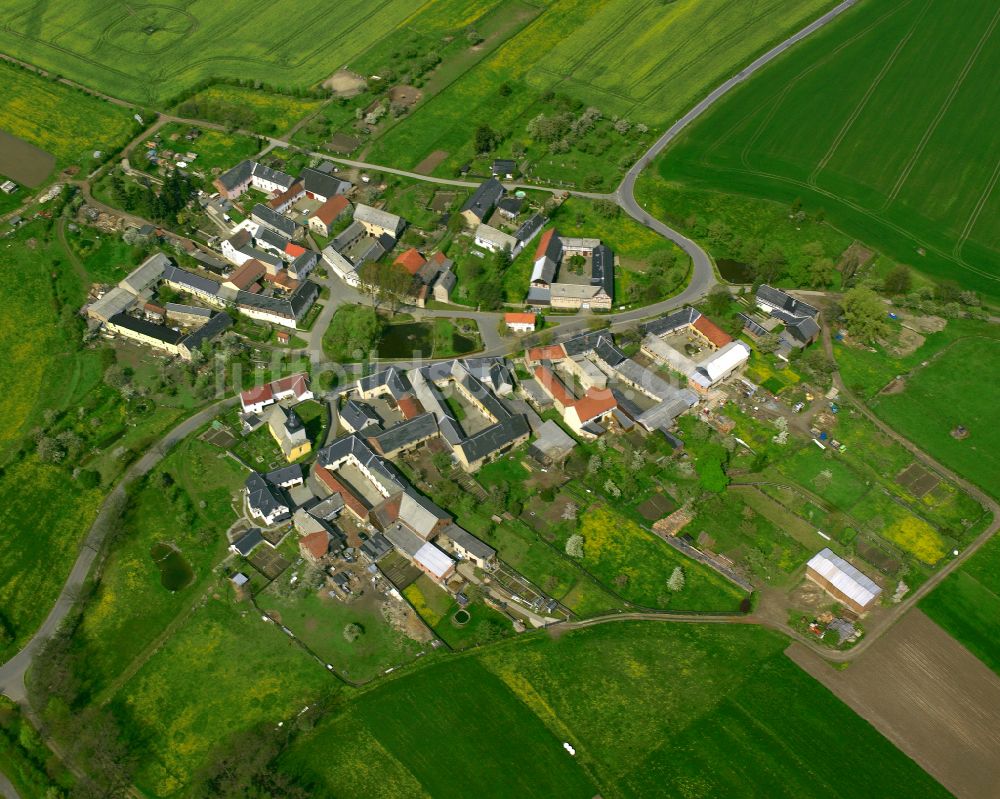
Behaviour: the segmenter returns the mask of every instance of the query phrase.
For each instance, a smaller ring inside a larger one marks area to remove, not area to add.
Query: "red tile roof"
[[[313,213],[313,217],[319,218],[324,225],[329,225],[340,216],[341,213],[349,206],[349,202],[345,196],[338,195],[328,200]]]
[[[532,313],[520,313],[512,312],[504,314],[504,321],[508,324],[529,324],[534,326],[536,322],[536,314]]]
[[[308,378],[305,373],[298,373],[273,382],[269,385],[275,394],[279,394],[291,391],[297,399],[300,399],[305,393],[309,391]]]
[[[329,550],[329,543],[330,537],[328,533],[324,531],[318,531],[302,537],[299,542],[300,548],[303,552],[307,553],[317,559],[321,558],[327,554]]]
[[[295,182],[289,189],[269,200],[267,204],[272,209],[276,209],[303,192],[303,186],[301,182]]]
[[[400,254],[393,263],[403,266],[411,275],[415,275],[418,271],[426,262],[423,256],[418,252],[416,248],[411,248]]]
[[[589,388],[583,397],[575,402],[574,407],[582,424],[605,414],[617,407],[617,402],[610,389],[603,389]]]
[[[553,345],[534,347],[527,351],[527,358],[529,362],[533,361],[548,360],[559,360],[565,358],[566,354],[562,345],[555,344]]]
[[[342,483],[326,468],[317,464],[314,469],[315,474],[332,492],[339,493],[347,508],[363,520],[367,520],[369,508],[366,502],[351,491],[346,485]]]
[[[299,281],[290,277],[286,271],[282,270],[277,274],[273,275],[268,273],[263,276],[264,280],[272,283],[288,291],[292,291],[299,287]]]
[[[307,251],[304,247],[292,242],[288,242],[284,248],[284,252],[291,257],[295,258],[303,254]]]
[[[706,317],[702,315],[694,322],[693,327],[697,330],[717,348],[721,348],[732,341],[732,338]]]
[[[439,251],[431,255],[429,260],[433,261],[440,265],[442,265],[447,262],[448,258],[443,252]]]
[[[268,402],[273,400],[273,394],[270,383],[262,386],[252,388],[242,392],[240,396],[243,407],[261,402]]]
[[[406,395],[397,400],[397,406],[404,418],[408,420],[413,418],[424,412],[424,409],[416,398],[410,395]]]
[[[251,258],[232,272],[228,277],[226,282],[230,283],[240,290],[246,290],[263,277],[266,273],[266,268],[261,262],[253,258]]]
[[[534,373],[536,378],[546,391],[558,402],[565,407],[573,406],[577,399],[570,393],[562,382],[547,368],[541,365],[537,365]]]
[[[536,249],[535,258],[536,260],[544,256],[551,240],[553,236],[556,232],[556,228],[551,228],[540,236],[539,244]]]

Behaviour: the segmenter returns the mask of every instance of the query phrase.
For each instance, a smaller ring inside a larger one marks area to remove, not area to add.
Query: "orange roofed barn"
[[[411,248],[400,254],[395,260],[394,263],[402,266],[410,275],[415,275],[426,262],[423,256],[418,252],[416,248]]]
[[[718,349],[732,342],[732,338],[706,317],[701,314],[695,321],[692,326],[696,331],[716,349]]]

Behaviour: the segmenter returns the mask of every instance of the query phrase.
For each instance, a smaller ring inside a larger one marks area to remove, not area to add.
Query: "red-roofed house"
[[[576,403],[576,398],[571,394],[563,383],[545,366],[539,365],[535,367],[534,374],[536,379],[546,393],[552,398],[557,410],[561,413],[565,413],[566,409]]]
[[[274,399],[270,384],[257,387],[241,392],[240,396],[241,406],[244,413],[259,413],[265,407],[273,403]]]
[[[247,290],[264,276],[267,271],[264,264],[252,257],[232,272],[222,285],[238,290],[243,291]]]
[[[283,270],[275,274],[264,274],[264,280],[286,291],[294,291],[300,285],[298,281],[288,275],[287,271]]]
[[[314,468],[314,474],[331,492],[340,494],[346,508],[362,521],[367,523],[370,509],[365,500],[358,496],[348,487],[336,478],[333,473],[318,464]]]
[[[304,558],[311,563],[315,564],[328,554],[331,537],[329,533],[324,530],[320,530],[309,534],[302,537],[299,542],[299,549]]]
[[[560,360],[566,357],[566,353],[562,345],[555,344],[551,345],[535,347],[528,349],[526,358],[529,363],[544,360]]]
[[[304,373],[299,373],[267,384],[244,391],[240,395],[241,405],[245,413],[259,413],[263,408],[283,399],[294,398],[297,403],[315,397],[309,387],[308,375]]]
[[[302,183],[297,181],[290,188],[267,201],[267,206],[279,214],[283,213],[296,201],[304,195],[304,188]]]
[[[294,259],[307,252],[306,248],[293,242],[289,241],[286,245],[284,249],[285,254]]]
[[[394,263],[402,266],[410,275],[416,275],[422,266],[426,263],[426,259],[418,252],[416,248],[411,248],[400,254],[395,260]]]
[[[611,413],[617,406],[617,402],[610,389],[589,388],[585,395],[564,411],[564,419],[576,432],[581,432],[583,427],[589,423],[601,421]]]
[[[534,332],[536,325],[536,314],[532,313],[505,313],[504,317],[504,321],[508,329],[517,333],[523,333]]]
[[[716,349],[718,349],[730,343],[733,339],[705,316],[701,315],[695,321],[692,326],[706,341]]]
[[[397,407],[404,418],[408,420],[424,413],[424,409],[416,398],[408,394],[401,397],[397,402]]]
[[[325,237],[330,236],[330,226],[349,208],[350,204],[346,197],[342,195],[336,195],[328,200],[315,211],[309,219],[309,226],[311,230]]]
[[[553,237],[556,235],[556,228],[551,228],[543,233],[536,248],[535,259],[537,259],[545,257],[552,242]]]

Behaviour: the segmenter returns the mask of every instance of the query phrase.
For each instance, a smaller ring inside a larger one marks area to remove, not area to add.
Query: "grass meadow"
[[[545,145],[536,148],[526,132],[527,122],[546,109],[537,104],[546,92],[560,93],[601,109],[606,117],[621,117],[662,130],[715,84],[789,30],[800,27],[831,4],[822,0],[810,0],[761,6],[684,0],[666,5],[654,2],[556,0],[503,46],[417,107],[405,121],[390,128],[376,143],[369,157],[403,167],[413,167],[434,151],[445,151],[449,155],[436,169],[437,174],[449,174],[474,155],[471,136],[476,124],[485,123],[506,134],[505,148],[517,141],[536,157],[536,176],[544,179],[579,178],[592,172],[612,184],[621,173],[619,159],[635,160],[627,144],[610,135],[588,153],[578,148],[547,163]],[[501,94],[504,83],[514,91]]]
[[[1000,144],[993,132],[1000,50],[989,42],[1000,20],[995,2],[972,0],[958,16],[950,3],[936,1],[901,4],[878,0],[858,5],[726,97],[687,132],[658,162],[659,180],[645,181],[643,195],[654,199],[659,190],[677,185],[728,195],[759,197],[787,205],[799,197],[810,214],[822,211],[833,226],[934,277],[954,279],[967,288],[1000,296],[1000,195],[995,192]],[[745,238],[748,230],[740,225],[735,233]]]
[[[552,636],[540,632],[465,657],[436,663],[379,685],[348,702],[340,712],[294,742],[280,766],[320,796],[332,792],[349,797],[554,796],[568,797],[707,796],[748,795],[779,797],[947,796],[944,790],[869,725],[782,655],[786,639],[758,628],[623,622]],[[562,751],[563,740],[576,748],[575,758]],[[470,707],[489,708],[489,712],[470,712]]]
[[[960,568],[949,576],[920,603],[920,608],[994,671],[1000,674],[1000,538],[994,536]]]
[[[288,88],[308,87],[322,80],[403,23],[412,12],[413,5],[403,0],[392,0],[374,5],[364,0],[350,0],[320,9],[308,4],[288,2],[247,6],[196,0],[181,7],[148,5],[133,10],[89,0],[73,5],[39,7],[33,0],[14,0],[5,7],[5,29],[0,35],[0,50],[117,97],[143,104],[161,104],[199,81],[214,78],[244,78]]]
[[[996,422],[996,386],[1000,385],[1000,339],[983,337],[958,340],[927,366],[916,368],[907,380],[903,392],[880,396],[874,407],[879,416],[903,435],[912,440],[943,463],[1000,500],[1000,434]],[[959,424],[970,430],[968,438],[956,439],[950,433]],[[995,390],[983,390],[991,385]]]
[[[129,505],[123,517],[121,543],[111,553],[92,596],[88,599],[73,644],[85,652],[87,665],[85,690],[92,696],[100,696],[176,618],[182,615],[216,580],[211,569],[224,557],[227,543],[225,532],[235,519],[230,497],[241,488],[247,473],[231,459],[221,456],[223,451],[191,437],[174,449],[147,479],[131,492]],[[189,584],[173,592],[164,587],[150,548],[163,542],[177,550],[192,569],[193,576]]]
[[[273,624],[264,624],[249,605],[232,605],[224,587],[198,605],[178,629],[108,703],[120,720],[127,739],[142,754],[134,783],[144,794],[163,798],[179,793],[212,750],[233,733],[264,720],[289,721],[314,698],[334,689],[335,683],[323,666],[305,655]]]
[[[0,130],[20,138],[55,156],[57,167],[80,165],[87,171],[94,165],[93,150],[108,151],[124,145],[138,128],[129,109],[117,106],[0,61],[0,73],[5,87],[0,99]]]

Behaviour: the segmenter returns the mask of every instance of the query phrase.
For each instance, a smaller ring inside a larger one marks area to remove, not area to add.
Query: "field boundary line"
[[[971,213],[953,250],[953,254],[962,261],[962,250],[977,222],[979,217],[986,206],[1000,178],[1000,160],[998,160],[990,179]]]
[[[907,45],[930,8],[929,1],[917,16],[906,35],[902,38],[885,62],[883,66],[843,125],[826,152],[809,175],[809,182],[815,184],[817,176],[827,165],[857,120],[866,108],[869,102],[885,77],[894,65],[899,55]]]
[[[741,162],[748,169],[753,169],[749,159],[751,149],[757,142],[787,96],[801,81],[839,55],[848,48],[877,28],[886,20],[911,4],[914,0],[906,0],[903,4],[888,11],[799,73],[777,94],[773,96],[770,109],[760,123],[756,132],[749,139],[741,152]],[[746,122],[753,118],[761,110],[759,106],[741,120],[725,135],[727,137]]]
[[[1000,6],[970,55],[940,108],[928,127],[897,180],[886,200],[881,210],[886,210],[890,204],[894,202],[936,130],[950,109],[950,107],[976,62],[980,54],[991,37],[1000,19]]]

